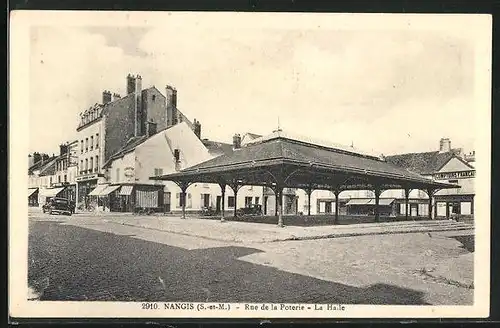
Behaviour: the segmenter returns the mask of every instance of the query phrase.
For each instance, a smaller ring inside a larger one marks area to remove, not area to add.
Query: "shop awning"
[[[347,206],[356,205],[368,205],[370,203],[370,199],[350,199],[346,204]]]
[[[58,194],[65,189],[65,187],[61,187],[59,188],[43,189],[41,190],[41,194],[45,197],[54,197]]]
[[[126,186],[122,186],[119,194],[122,195],[131,195],[133,188],[133,186],[129,185],[124,185]]]
[[[98,186],[87,195],[92,196],[100,196],[101,192],[105,190],[108,186],[109,185],[96,185]]]
[[[28,191],[28,197],[30,197],[39,189],[37,188],[29,188]]]
[[[108,186],[103,190],[101,192],[99,196],[103,196],[108,195],[119,188],[120,188],[119,184],[118,186]]]
[[[351,205],[358,206],[366,205],[371,206],[375,206],[375,199],[352,199],[345,205],[349,206],[353,206]],[[393,203],[395,199],[391,198],[383,198],[379,199],[379,205],[382,206],[389,206]]]

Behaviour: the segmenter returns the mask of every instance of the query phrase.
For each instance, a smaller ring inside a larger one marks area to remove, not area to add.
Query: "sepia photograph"
[[[490,213],[491,17],[487,15],[436,15],[263,13],[14,11],[11,16],[10,49],[9,158],[9,208],[9,312],[12,317],[232,317],[236,318],[449,317],[489,317]]]

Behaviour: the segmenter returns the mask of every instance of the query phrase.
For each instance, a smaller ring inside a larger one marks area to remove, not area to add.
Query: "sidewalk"
[[[344,237],[365,235],[407,233],[442,231],[453,231],[466,230],[473,233],[473,226],[449,221],[414,221],[357,224],[353,225],[325,226],[299,227],[295,226],[286,226],[282,228],[270,224],[224,221],[189,218],[146,216],[148,217],[126,216],[106,216],[102,218],[106,222],[162,231],[184,235],[228,242],[247,243],[259,243],[292,240],[303,240]]]

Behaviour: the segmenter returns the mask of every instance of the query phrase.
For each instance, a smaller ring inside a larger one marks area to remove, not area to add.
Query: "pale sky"
[[[283,130],[350,146],[380,154],[388,154],[437,150],[441,136],[450,138],[453,147],[463,147],[466,152],[474,148],[474,101],[475,89],[474,56],[475,46],[473,38],[451,28],[429,29],[366,29],[298,28],[260,27],[258,19],[253,26],[210,27],[206,24],[120,27],[116,26],[99,26],[96,20],[92,26],[35,26],[31,28],[30,97],[30,151],[57,153],[59,144],[75,138],[78,113],[101,100],[103,89],[125,95],[127,73],[141,74],[144,87],[156,86],[163,94],[167,83],[178,89],[178,108],[192,120],[196,118],[202,123],[202,137],[230,143],[234,133],[252,132],[267,135],[277,128],[278,117]]]

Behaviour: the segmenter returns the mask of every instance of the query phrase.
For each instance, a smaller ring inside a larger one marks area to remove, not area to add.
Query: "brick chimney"
[[[195,119],[194,118],[193,128],[195,135],[199,138],[197,139],[201,139],[201,126],[200,122]]]
[[[443,153],[450,152],[451,150],[451,142],[449,138],[441,138],[440,140],[440,144],[439,153]]]
[[[118,99],[122,98],[121,97],[118,93],[113,93],[113,99],[111,100],[116,101]]]
[[[68,145],[64,144],[61,144],[60,147],[60,154],[61,156],[67,153],[68,151]]]
[[[235,134],[233,137],[233,149],[240,149],[241,147],[241,138],[240,134]]]
[[[177,90],[173,87],[169,85],[166,85],[166,97],[167,119],[167,125],[170,126],[175,125],[178,123],[177,116]]]
[[[111,92],[107,90],[104,90],[102,94],[102,104],[106,104],[110,102],[111,102],[112,98],[111,97]]]
[[[134,75],[128,74],[127,77],[127,94],[130,94],[135,92],[136,84],[136,79]]]
[[[144,129],[145,125],[142,105],[142,78],[139,74],[134,78],[135,80],[134,86],[135,88],[133,92],[135,95],[134,109],[135,111],[135,137],[137,137],[144,134]]]
[[[30,153],[28,156],[28,166],[29,168],[34,165],[34,155],[33,157]]]

